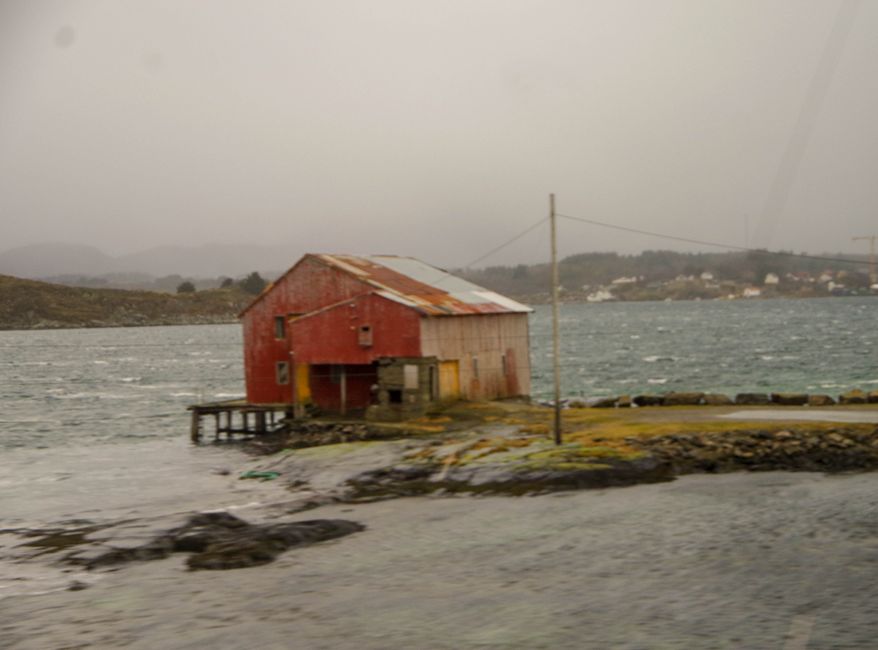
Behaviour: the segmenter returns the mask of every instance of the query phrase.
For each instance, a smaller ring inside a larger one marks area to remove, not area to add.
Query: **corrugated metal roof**
[[[325,255],[316,256],[325,262],[354,275],[375,287],[382,296],[402,303],[417,309],[428,315],[447,315],[526,313],[533,311],[527,306],[476,285],[411,257],[383,256]]]

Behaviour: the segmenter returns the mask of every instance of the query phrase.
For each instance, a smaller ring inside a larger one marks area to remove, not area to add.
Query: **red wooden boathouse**
[[[367,409],[377,417],[413,414],[432,401],[457,398],[482,399],[527,395],[531,387],[528,341],[528,307],[409,257],[307,254],[242,311],[247,398],[249,404],[289,404],[301,407],[311,403],[330,413]]]

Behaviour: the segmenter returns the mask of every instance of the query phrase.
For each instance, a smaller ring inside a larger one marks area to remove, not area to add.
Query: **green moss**
[[[299,457],[318,459],[338,457],[360,451],[366,448],[383,444],[388,444],[388,441],[378,440],[373,441],[361,441],[331,444],[332,445],[320,445],[297,449],[285,449],[282,453],[287,455],[294,454]]]

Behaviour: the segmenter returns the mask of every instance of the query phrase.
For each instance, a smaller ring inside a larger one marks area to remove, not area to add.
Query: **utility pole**
[[[553,342],[554,388],[554,441],[556,445],[560,445],[562,440],[561,431],[561,390],[560,367],[559,318],[558,294],[559,290],[559,278],[557,260],[555,195],[550,193],[550,213],[552,285],[552,320]]]
[[[876,271],[876,261],[875,244],[878,239],[878,235],[871,235],[869,236],[853,237],[851,241],[856,241],[865,240],[870,242],[870,260],[869,264],[870,272],[870,284],[873,285],[878,284],[878,271]]]

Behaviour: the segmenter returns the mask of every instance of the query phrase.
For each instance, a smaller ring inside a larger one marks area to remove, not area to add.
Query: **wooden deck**
[[[190,436],[193,443],[198,443],[202,439],[204,430],[202,418],[213,416],[214,427],[214,438],[219,439],[223,433],[229,438],[236,434],[248,436],[258,435],[282,430],[286,425],[286,421],[293,418],[293,405],[286,403],[262,404],[252,404],[242,400],[229,400],[190,405],[187,408],[191,413],[191,423]]]

